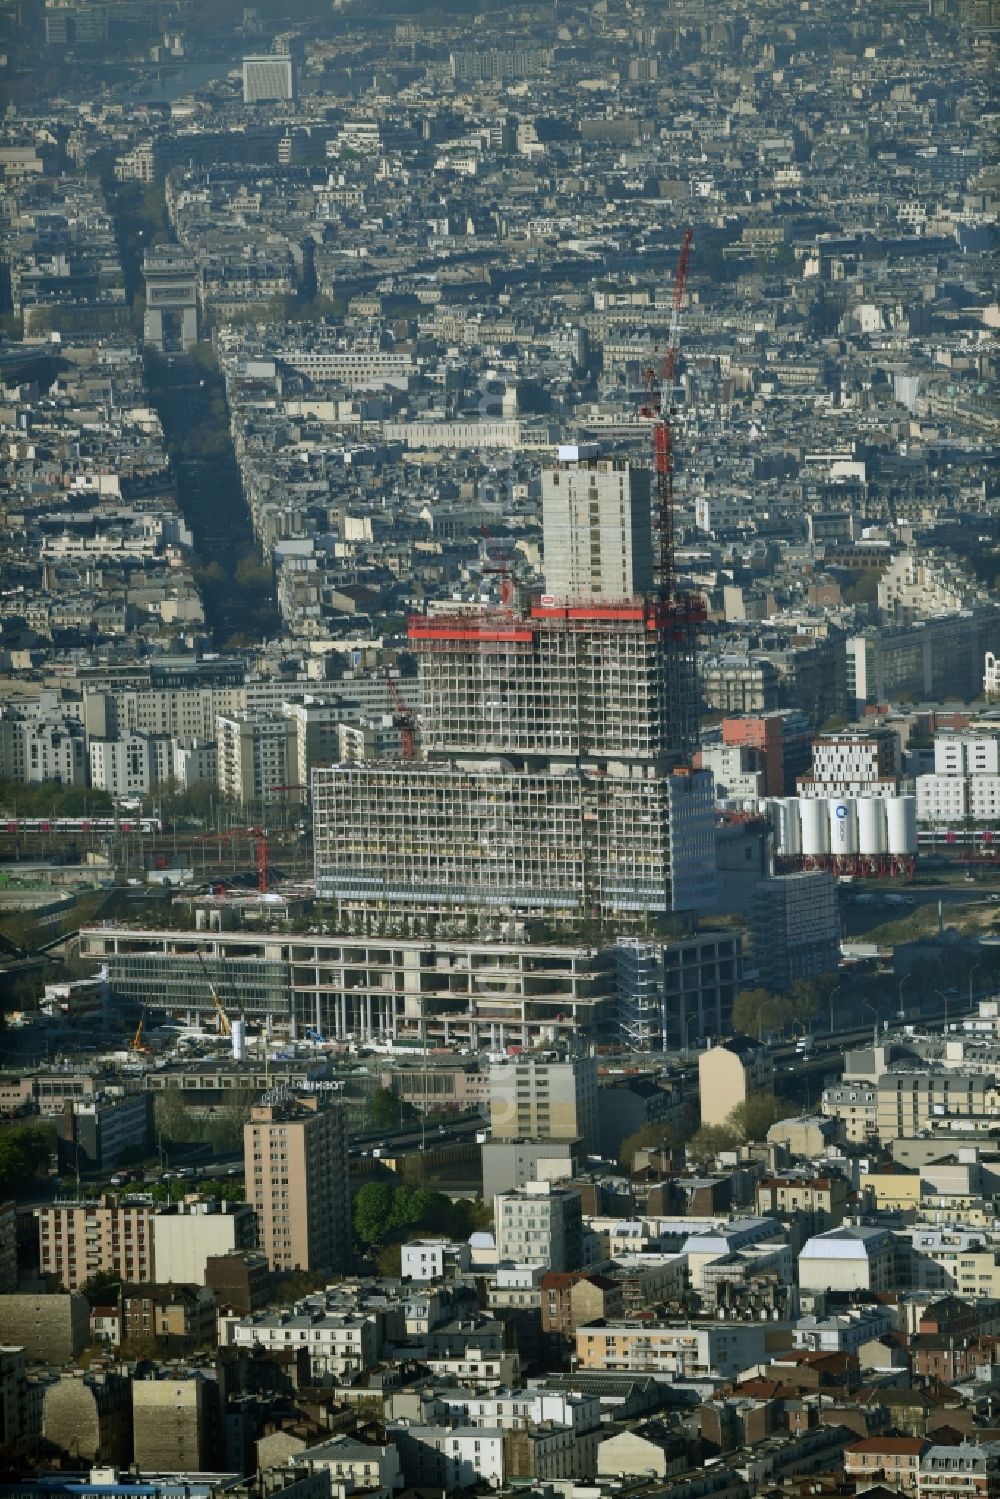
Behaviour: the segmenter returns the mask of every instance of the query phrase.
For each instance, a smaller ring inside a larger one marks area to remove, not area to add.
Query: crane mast
[[[674,465],[674,445],[672,419],[675,412],[674,398],[681,329],[681,318],[691,257],[692,231],[689,226],[685,231],[675,271],[670,322],[666,347],[659,368],[651,364],[644,371],[644,395],[640,414],[652,420],[653,455],[657,489],[658,537],[657,583],[661,602],[669,607],[676,602],[676,581],[674,561],[673,479]]]
[[[224,1037],[230,1037],[232,1033],[232,1025],[212,980],[206,963],[202,954],[199,949],[197,956],[208,986],[218,1018],[219,1034]]]
[[[673,480],[675,461],[673,419],[676,413],[676,384],[683,308],[690,263],[693,234],[689,226],[684,233],[675,270],[670,320],[666,348],[658,365],[652,361],[644,370],[640,414],[651,422],[655,482],[657,627],[660,640],[666,688],[676,732],[674,750],[686,764],[697,745],[699,699],[696,656],[697,633],[705,618],[704,604],[700,596],[679,593],[676,583]]]
[[[409,761],[415,759],[415,742],[412,713],[406,705],[394,679],[387,672],[386,679],[390,695],[394,706],[397,723],[400,730],[400,745],[403,759]]]

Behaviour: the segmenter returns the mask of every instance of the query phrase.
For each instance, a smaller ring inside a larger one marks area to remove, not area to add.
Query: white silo
[[[245,1047],[246,1037],[245,1022],[242,1018],[232,1020],[231,1027],[232,1058],[237,1062],[242,1062],[245,1058]]]
[[[775,850],[780,856],[788,858],[798,858],[802,852],[801,827],[798,798],[778,798],[770,801],[770,806],[775,836]]]
[[[828,804],[830,852],[834,857],[849,857],[858,853],[858,829],[856,801],[845,798],[830,799]]]
[[[799,798],[799,805],[801,832],[801,852],[804,857],[817,857],[827,855],[830,851],[828,804],[826,798]]]
[[[866,856],[880,856],[888,852],[888,845],[886,809],[885,799],[880,796],[862,797],[857,801],[858,849],[860,854]]]
[[[888,852],[897,857],[913,857],[917,852],[917,832],[916,799],[914,795],[886,798],[887,808]]]

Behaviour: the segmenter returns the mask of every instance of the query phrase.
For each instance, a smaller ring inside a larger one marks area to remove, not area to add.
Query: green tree
[[[375,1247],[384,1242],[394,1216],[394,1191],[388,1183],[372,1181],[362,1186],[354,1199],[352,1219],[355,1233],[364,1246]]]
[[[398,1278],[401,1274],[401,1245],[397,1243],[389,1243],[379,1250],[375,1257],[379,1275],[388,1278]]]
[[[373,1094],[371,1104],[371,1117],[373,1126],[379,1130],[388,1131],[398,1127],[401,1120],[401,1100],[399,1094],[393,1089],[380,1087]]]
[[[815,979],[797,979],[791,984],[788,999],[788,1007],[791,1023],[799,1026],[806,1031],[815,1019],[818,1012],[821,999],[826,997],[827,990]]]
[[[642,1126],[637,1130],[623,1139],[619,1147],[618,1160],[621,1167],[628,1172],[632,1171],[636,1154],[641,1150],[669,1150],[678,1143],[678,1134],[672,1125],[651,1123]]]
[[[30,1189],[30,1182],[42,1166],[47,1164],[52,1154],[55,1143],[53,1132],[44,1125],[11,1126],[0,1131],[0,1198],[7,1198]]]
[[[709,1161],[723,1151],[735,1149],[740,1142],[739,1134],[735,1128],[727,1124],[703,1124],[693,1135],[689,1144],[689,1150],[693,1159],[697,1162]]]
[[[156,1094],[154,1106],[155,1127],[164,1138],[171,1142],[186,1141],[190,1136],[190,1118],[179,1089],[175,1088],[166,1088]]]
[[[732,1018],[734,1030],[750,1036],[758,1037],[766,1030],[781,1030],[789,1021],[791,1014],[788,1000],[762,987],[758,987],[738,993],[733,1005]]]
[[[727,1116],[727,1126],[733,1130],[742,1142],[763,1141],[772,1124],[798,1110],[795,1106],[779,1096],[763,1092],[749,1094],[746,1100],[736,1105]]]
[[[113,1271],[99,1271],[91,1275],[81,1286],[81,1290],[91,1307],[105,1304],[112,1298],[109,1293],[118,1291],[121,1284],[121,1277]]]

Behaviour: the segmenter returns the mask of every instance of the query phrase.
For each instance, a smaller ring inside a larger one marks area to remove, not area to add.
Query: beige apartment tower
[[[350,1246],[350,1213],[346,1118],[340,1105],[322,1103],[316,1095],[301,1097],[268,1097],[252,1108],[250,1120],[243,1129],[247,1199],[257,1212],[259,1245],[273,1270],[342,1270],[347,1264]]]
[[[543,558],[546,588],[555,598],[579,600],[597,598],[608,600],[629,598],[649,592],[653,586],[650,473],[619,458],[600,458],[597,444],[559,447],[557,464],[542,471],[543,535]]]
[[[162,1210],[157,1204],[118,1201],[110,1196],[99,1201],[58,1203],[38,1209],[40,1269],[42,1275],[53,1275],[65,1291],[75,1291],[92,1275],[103,1272],[118,1274],[124,1283],[143,1284],[155,1281],[153,1221]]]
[[[754,1039],[737,1034],[699,1054],[699,1095],[701,1124],[720,1125],[725,1123],[732,1109],[745,1102],[752,1093],[769,1090],[773,1085],[772,1065],[766,1048]]]
[[[213,1460],[211,1407],[214,1395],[214,1381],[210,1381],[199,1371],[175,1378],[133,1379],[132,1388],[134,1460],[137,1467],[154,1473],[204,1472],[210,1469]]]
[[[582,1139],[587,1153],[597,1151],[597,1066],[594,1057],[580,1057],[568,1059],[519,1056],[490,1066],[489,1077],[490,1129],[494,1141],[529,1140],[570,1141]]]

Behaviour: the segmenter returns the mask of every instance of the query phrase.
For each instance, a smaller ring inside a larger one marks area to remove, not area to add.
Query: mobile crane
[[[232,1033],[232,1025],[216,989],[213,983],[202,953],[198,951],[197,956],[208,986],[218,1018],[219,1034],[227,1039]]]

